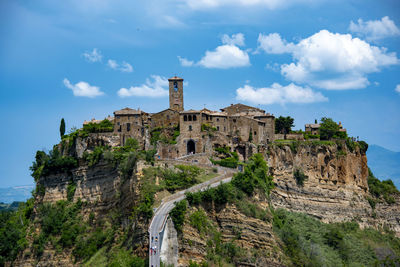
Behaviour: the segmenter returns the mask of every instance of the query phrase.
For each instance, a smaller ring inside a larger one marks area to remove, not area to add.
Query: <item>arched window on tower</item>
[[[187,121],[187,115],[184,115],[184,121]]]
[[[193,115],[193,121],[196,121],[197,119],[196,115]]]
[[[192,121],[192,115],[188,115],[188,121]]]
[[[192,125],[189,125],[189,131],[192,131]]]

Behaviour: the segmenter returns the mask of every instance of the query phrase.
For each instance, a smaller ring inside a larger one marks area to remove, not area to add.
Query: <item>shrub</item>
[[[242,173],[238,173],[233,177],[232,182],[233,185],[247,194],[250,195],[252,194],[255,188],[262,189],[265,193],[269,194],[270,191],[273,187],[272,177],[268,176],[268,168],[264,159],[261,154],[254,154],[249,160]]]
[[[205,233],[207,230],[209,226],[209,223],[208,218],[204,211],[200,209],[192,213],[189,217],[189,219],[190,225],[197,229],[199,232],[200,233]]]
[[[304,174],[302,170],[299,169],[295,169],[293,173],[293,176],[296,181],[296,182],[298,186],[302,186],[304,185],[304,181],[308,179],[308,176]]]
[[[76,183],[72,181],[70,181],[67,186],[67,199],[68,201],[72,201],[76,190]]]
[[[181,233],[185,218],[185,215],[187,207],[187,201],[185,200],[181,200],[183,201],[178,202],[169,214],[174,224],[174,226],[178,233]]]
[[[377,198],[383,197],[383,198],[388,204],[392,204],[396,201],[395,200],[392,195],[397,194],[399,194],[399,192],[392,181],[391,179],[387,180],[381,181],[374,176],[370,169],[369,170],[369,174],[368,181],[369,191],[371,195]]]
[[[91,122],[87,124],[83,125],[83,131],[87,133],[96,133],[109,132],[113,132],[113,128],[114,126],[112,122],[106,119],[105,119],[98,123],[93,123]]]

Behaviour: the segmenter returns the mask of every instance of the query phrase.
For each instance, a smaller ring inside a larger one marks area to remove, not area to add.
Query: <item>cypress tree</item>
[[[65,123],[64,118],[61,119],[60,128],[60,134],[61,138],[64,136],[65,132]]]

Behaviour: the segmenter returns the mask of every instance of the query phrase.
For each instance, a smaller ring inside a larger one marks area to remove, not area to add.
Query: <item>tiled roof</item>
[[[141,110],[137,110],[129,108],[125,108],[114,112],[115,115],[136,115],[140,114],[139,115],[143,113]]]

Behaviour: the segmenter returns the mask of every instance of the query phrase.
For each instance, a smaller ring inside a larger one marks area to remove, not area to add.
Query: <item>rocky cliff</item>
[[[321,144],[309,142],[300,142],[296,147],[292,145],[270,145],[265,153],[272,176],[273,175],[276,186],[271,195],[271,203],[276,208],[285,208],[292,211],[305,213],[316,217],[325,222],[339,222],[355,220],[363,227],[388,227],[400,237],[400,200],[397,195],[396,203],[390,205],[382,201],[373,210],[367,199],[371,196],[368,191],[368,168],[366,155],[357,147],[351,152],[347,146],[336,144]],[[294,173],[297,169],[307,177],[302,185],[298,185]]]

